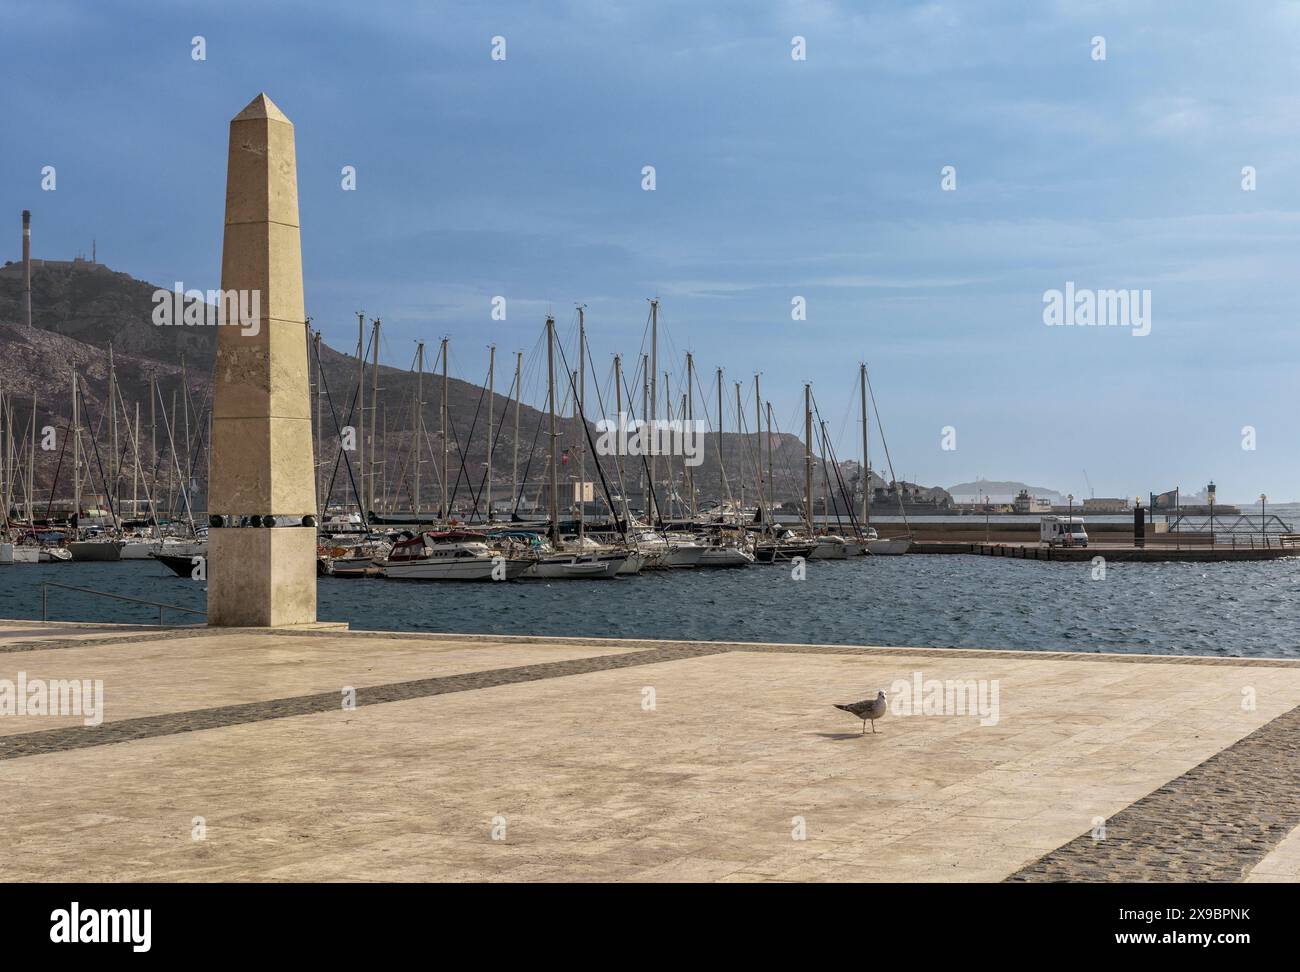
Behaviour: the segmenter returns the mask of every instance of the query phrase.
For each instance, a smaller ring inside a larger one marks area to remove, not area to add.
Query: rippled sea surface
[[[1300,657],[1300,559],[1255,563],[1185,564],[1110,564],[1098,580],[1090,563],[1064,564],[966,556],[914,555],[808,563],[806,580],[793,580],[789,566],[661,572],[607,581],[524,581],[480,584],[322,578],[318,586],[320,619],[347,621],[355,628],[478,633],[536,634],[684,639]],[[0,618],[40,618],[42,580],[200,609],[206,606],[206,584],[179,578],[152,562],[0,566]],[[157,609],[50,588],[51,619],[156,623]],[[178,614],[167,620],[191,623],[202,619]]]

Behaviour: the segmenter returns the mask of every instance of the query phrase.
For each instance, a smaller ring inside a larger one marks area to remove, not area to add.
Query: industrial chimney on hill
[[[31,212],[25,209],[22,214],[23,235],[22,246],[23,271],[24,275],[24,307],[25,323],[28,328],[32,327],[31,295],[31,255],[30,251],[31,221]]]

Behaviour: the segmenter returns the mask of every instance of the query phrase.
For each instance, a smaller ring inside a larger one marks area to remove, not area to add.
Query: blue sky
[[[0,78],[7,96],[0,193],[13,230],[3,258],[17,258],[19,209],[35,211],[35,255],[65,258],[97,241],[101,262],[162,285],[218,286],[228,120],[264,89],[296,124],[307,311],[340,350],[355,342],[355,310],[384,319],[383,361],[407,367],[417,338],[451,338],[453,374],[481,381],[491,340],[503,355],[533,348],[548,308],[566,333],[582,300],[602,375],[612,352],[640,353],[648,296],[661,297],[667,349],[694,350],[700,370],[750,382],[756,369],[785,429],[802,422],[802,382],[811,381],[844,456],[856,455],[855,363],[868,360],[898,473],[928,484],[1011,477],[1086,496],[1084,469],[1099,497],[1218,482],[1221,500],[1298,499],[1296,282],[1300,274],[1300,3],[1259,1],[1243,5],[1127,2],[443,3],[109,3],[1,0]],[[1071,281],[1081,288],[1151,290],[1152,332],[1138,339],[1126,328],[1051,328],[1042,323],[1043,293]],[[41,192],[40,169],[57,166],[58,190]],[[492,296],[507,296],[508,320],[490,320]],[[342,166],[357,166],[357,191],[340,190]],[[807,298],[807,322],[791,321],[792,297]],[[657,190],[641,190],[641,166],[656,166]],[[957,190],[940,190],[943,166],[956,166]],[[806,37],[807,60],[790,59],[792,36]],[[490,59],[492,36],[506,37],[506,61]],[[207,60],[191,60],[192,36],[205,37]],[[1242,167],[1256,167],[1257,189],[1242,191]],[[956,450],[940,448],[944,426],[956,428]],[[1092,59],[1092,37],[1105,37],[1106,60]],[[1256,449],[1242,449],[1242,427],[1255,427]]]

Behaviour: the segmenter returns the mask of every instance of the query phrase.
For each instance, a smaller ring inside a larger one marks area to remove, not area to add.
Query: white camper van
[[[1088,546],[1088,538],[1082,517],[1060,516],[1045,516],[1040,519],[1040,542],[1053,546]]]

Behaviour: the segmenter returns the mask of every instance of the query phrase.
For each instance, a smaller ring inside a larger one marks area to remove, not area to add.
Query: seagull
[[[885,693],[881,690],[875,699],[869,699],[851,703],[846,705],[835,704],[836,708],[846,711],[863,720],[863,735],[865,733],[867,721],[871,721],[874,734],[875,732],[875,720],[884,717],[888,707]]]

